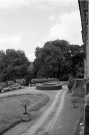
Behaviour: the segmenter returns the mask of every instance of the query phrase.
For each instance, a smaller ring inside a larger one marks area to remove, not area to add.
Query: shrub
[[[8,86],[10,86],[14,84],[14,81],[8,81]]]
[[[16,79],[16,83],[21,84],[21,79]]]
[[[36,85],[36,89],[41,90],[57,90],[62,89],[62,85],[51,85],[47,84],[43,85],[44,84],[40,85]]]
[[[31,83],[34,84],[35,82],[34,78],[33,80],[32,78]]]
[[[75,82],[75,79],[71,77],[70,77],[68,81],[68,88],[70,92]]]
[[[24,86],[25,86],[26,82],[26,80],[25,79],[21,79],[21,85]]]
[[[3,88],[6,87],[6,83],[5,82],[1,82],[0,85],[0,92],[2,92]]]
[[[43,78],[36,79],[38,78],[34,79],[32,79],[31,82],[32,84],[39,83],[49,82],[54,81],[58,81],[58,79],[56,78],[47,78],[49,79]]]
[[[1,82],[0,85],[0,87],[3,87],[1,88],[6,87],[6,83],[5,82]]]

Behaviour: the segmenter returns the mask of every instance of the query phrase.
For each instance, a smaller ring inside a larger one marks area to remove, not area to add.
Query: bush
[[[21,79],[16,79],[16,83],[21,84]]]
[[[49,79],[44,78],[36,79],[38,78],[34,79],[32,79],[31,82],[32,84],[39,83],[49,82],[54,81],[58,81],[58,79],[56,78],[47,78]]]
[[[68,90],[69,88],[70,92],[75,82],[75,79],[71,77],[70,77],[68,81]]]
[[[41,90],[57,90],[62,89],[62,85],[45,85],[47,84],[43,85],[44,84],[40,85],[36,85],[36,89]]]
[[[5,82],[1,82],[0,85],[0,94],[5,86],[6,88],[6,83]]]
[[[14,81],[8,81],[8,86],[10,86],[14,84]]]
[[[5,82],[1,82],[0,85],[0,87],[3,87],[1,88],[6,87],[6,83]]]
[[[33,84],[35,84],[35,79],[32,79],[31,82]]]
[[[14,85],[8,86],[13,90],[21,89],[22,87],[20,84],[16,83],[12,84]]]
[[[21,85],[24,86],[25,86],[26,82],[26,80],[25,79],[21,79]]]
[[[62,75],[59,79],[61,80],[59,81],[68,81],[69,77],[67,74]]]

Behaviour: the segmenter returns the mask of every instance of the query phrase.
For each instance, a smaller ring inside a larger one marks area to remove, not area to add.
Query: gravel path
[[[56,96],[55,99],[51,105],[42,116],[43,117],[39,117],[41,118],[30,128],[25,132],[22,134],[20,135],[46,135],[51,129],[52,131],[52,124],[54,126],[55,121],[56,122],[58,116],[59,118],[59,115],[62,110],[64,101],[64,97],[66,92],[66,86],[65,89],[60,90]]]

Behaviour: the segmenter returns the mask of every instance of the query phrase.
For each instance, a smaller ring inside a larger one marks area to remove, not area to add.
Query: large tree
[[[1,62],[0,67],[0,79],[1,81],[12,80],[19,78],[23,78],[26,77],[27,73],[28,67],[30,63],[26,56],[24,52],[20,50],[17,50],[17,51],[13,49],[7,49],[6,52],[2,51],[0,51],[0,64]]]
[[[45,43],[45,44],[42,48],[38,48],[37,46],[36,51],[35,53],[36,57],[36,58],[34,62],[34,72],[36,77],[57,77],[57,73],[58,73],[61,61],[64,59],[64,56],[63,56],[60,48],[55,46],[54,45],[49,43]]]
[[[43,47],[37,47],[35,53],[36,59],[34,61],[34,77],[56,77],[60,79],[61,80],[67,80],[69,78],[70,74],[73,74],[75,76],[79,74],[83,74],[84,70],[83,59],[84,54],[85,56],[85,46],[83,45],[81,46],[77,45],[73,45],[69,44],[69,42],[65,40],[56,40],[54,41],[49,41],[45,43]],[[77,65],[76,63],[77,60]],[[79,53],[79,57],[78,55]]]

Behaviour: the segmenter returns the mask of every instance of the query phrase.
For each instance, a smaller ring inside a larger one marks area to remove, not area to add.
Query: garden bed
[[[58,90],[62,89],[62,85],[60,84],[46,84],[48,85],[44,84],[40,85],[42,84],[38,85],[36,85],[36,89],[41,90]]]

